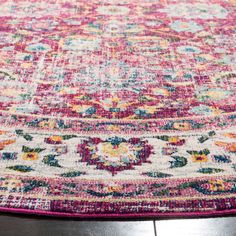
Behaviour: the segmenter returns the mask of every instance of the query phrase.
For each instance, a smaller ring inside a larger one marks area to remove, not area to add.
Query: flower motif
[[[201,19],[212,19],[217,18],[221,19],[225,18],[228,14],[228,11],[220,5],[218,4],[197,3],[191,4],[193,3],[180,3],[176,4],[170,4],[168,5],[163,9],[158,10],[161,12],[166,12],[169,17],[178,17],[188,19],[200,18]]]
[[[177,136],[172,136],[174,137],[170,137],[168,140],[168,141],[170,145],[179,146],[183,145],[185,142],[185,140],[180,138]]]
[[[129,13],[130,9],[128,7],[115,5],[111,5],[107,6],[101,6],[96,9],[99,14],[106,15],[116,16],[119,15],[125,15]]]
[[[53,146],[51,150],[52,152],[56,152],[58,154],[66,154],[68,150],[66,149],[68,149],[66,145],[60,146],[62,145],[58,146]]]
[[[207,162],[208,160],[208,159],[207,155],[203,154],[195,154],[193,155],[192,156],[192,161],[195,162]]]
[[[33,160],[31,161],[36,160],[39,158],[39,154],[36,152],[25,152],[27,153],[23,153],[22,158],[24,160],[31,160],[29,161]]]
[[[193,162],[197,162],[201,163],[204,162],[208,162],[208,157],[207,155],[211,152],[207,149],[203,149],[205,150],[195,151],[187,151],[187,153],[191,154],[191,157]]]
[[[89,51],[94,51],[99,49],[100,45],[100,39],[99,39],[92,37],[86,37],[70,36],[72,37],[68,37],[62,40],[60,43],[62,46],[63,50],[80,51],[88,50]]]
[[[231,91],[223,89],[224,88],[210,88],[202,87],[204,88],[200,88],[197,92],[196,90],[196,95],[199,100],[202,101],[214,100],[217,101],[228,98],[232,93]]]
[[[51,47],[47,44],[39,43],[35,44],[32,44],[26,47],[26,51],[35,52],[46,52],[51,51]]]
[[[118,184],[112,184],[114,185],[109,184],[111,185],[104,186],[103,191],[106,192],[110,193],[117,192],[121,192],[123,190],[123,186]]]
[[[164,155],[168,155],[168,156],[173,154],[177,152],[179,150],[177,148],[173,147],[163,147],[162,150],[162,154]]]
[[[61,144],[63,139],[61,136],[52,136],[48,138],[45,138],[45,142],[49,144]]]
[[[90,138],[89,140],[85,140],[82,144],[78,145],[78,148],[77,152],[82,156],[82,162],[86,162],[91,165],[96,165],[97,169],[101,169],[109,171],[114,175],[118,173],[116,172],[135,168],[134,165],[140,165],[143,163],[148,162],[148,158],[152,152],[152,147],[146,141],[142,141],[134,138],[127,140],[123,138],[113,137],[114,138],[109,138],[105,140],[98,138]]]
[[[177,20],[170,24],[170,27],[174,30],[178,32],[189,32],[194,33],[199,31],[203,29],[203,27],[202,26],[197,24],[196,22],[192,21],[186,22]]]
[[[187,45],[185,46],[179,46],[177,49],[177,51],[181,54],[195,54],[193,53],[197,54],[201,53],[201,50],[197,47],[193,46],[189,46]]]
[[[135,114],[139,116],[145,116],[152,115],[156,112],[158,107],[155,105],[156,106],[151,106],[146,105],[139,107],[135,110]]]
[[[3,181],[0,185],[2,188],[6,188],[9,191],[14,191],[18,190],[19,191],[23,185],[22,181],[19,179],[7,179]]]
[[[72,110],[84,116],[88,115],[92,115],[92,114],[96,113],[96,108],[91,105],[87,105],[83,104],[84,105],[74,105],[72,106]]]
[[[209,183],[210,184],[209,187],[210,190],[215,192],[216,191],[224,191],[225,189],[224,181],[219,179],[220,180],[210,180]]]
[[[201,115],[206,115],[217,114],[215,115],[222,113],[222,111],[218,109],[215,109],[215,108],[204,105],[200,105],[200,106],[193,107],[190,111],[196,114]]]
[[[181,131],[186,131],[191,130],[191,123],[190,123],[186,121],[187,122],[174,122],[173,127],[175,129]]]
[[[51,129],[55,128],[56,126],[57,125],[55,120],[50,120],[46,121],[48,120],[42,120],[44,121],[40,121],[38,124],[38,126],[42,128],[46,128],[49,127]]]

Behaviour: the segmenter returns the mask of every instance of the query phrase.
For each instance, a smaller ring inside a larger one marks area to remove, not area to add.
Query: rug
[[[0,0],[0,211],[58,216],[81,217],[172,217],[225,215],[236,213],[236,85],[235,12],[236,0],[73,0]]]

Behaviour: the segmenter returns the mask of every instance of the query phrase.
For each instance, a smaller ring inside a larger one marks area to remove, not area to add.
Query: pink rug
[[[236,0],[228,0],[84,0],[71,1],[63,0],[0,0],[0,207],[1,211],[59,216],[82,217],[110,217],[195,216],[232,214],[236,212],[236,98],[235,91],[236,85],[235,12]]]

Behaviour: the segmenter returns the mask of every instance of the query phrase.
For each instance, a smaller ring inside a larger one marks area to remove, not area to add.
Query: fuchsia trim
[[[162,218],[171,217],[171,218],[180,217],[184,218],[187,217],[206,217],[221,216],[232,215],[236,214],[236,209],[218,211],[200,212],[189,212],[167,213],[149,213],[119,214],[86,214],[70,213],[54,212],[48,211],[34,210],[11,208],[0,207],[0,212],[19,213],[19,214],[38,215],[44,216],[59,217],[78,218],[82,219],[83,218],[91,218],[95,219],[104,218],[136,218],[153,218],[158,217]]]

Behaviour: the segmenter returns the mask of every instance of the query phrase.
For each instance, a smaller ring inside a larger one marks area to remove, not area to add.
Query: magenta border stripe
[[[161,218],[170,217],[174,218],[177,217],[204,217],[218,216],[235,215],[236,213],[236,209],[224,210],[204,212],[189,212],[167,213],[149,213],[119,214],[85,214],[71,213],[53,212],[49,211],[33,210],[26,209],[10,208],[0,207],[0,212],[18,213],[21,214],[44,216],[58,217],[77,218],[91,218],[95,219],[104,218],[135,218],[139,217],[144,218],[149,218],[153,217],[153,218],[157,217]]]

